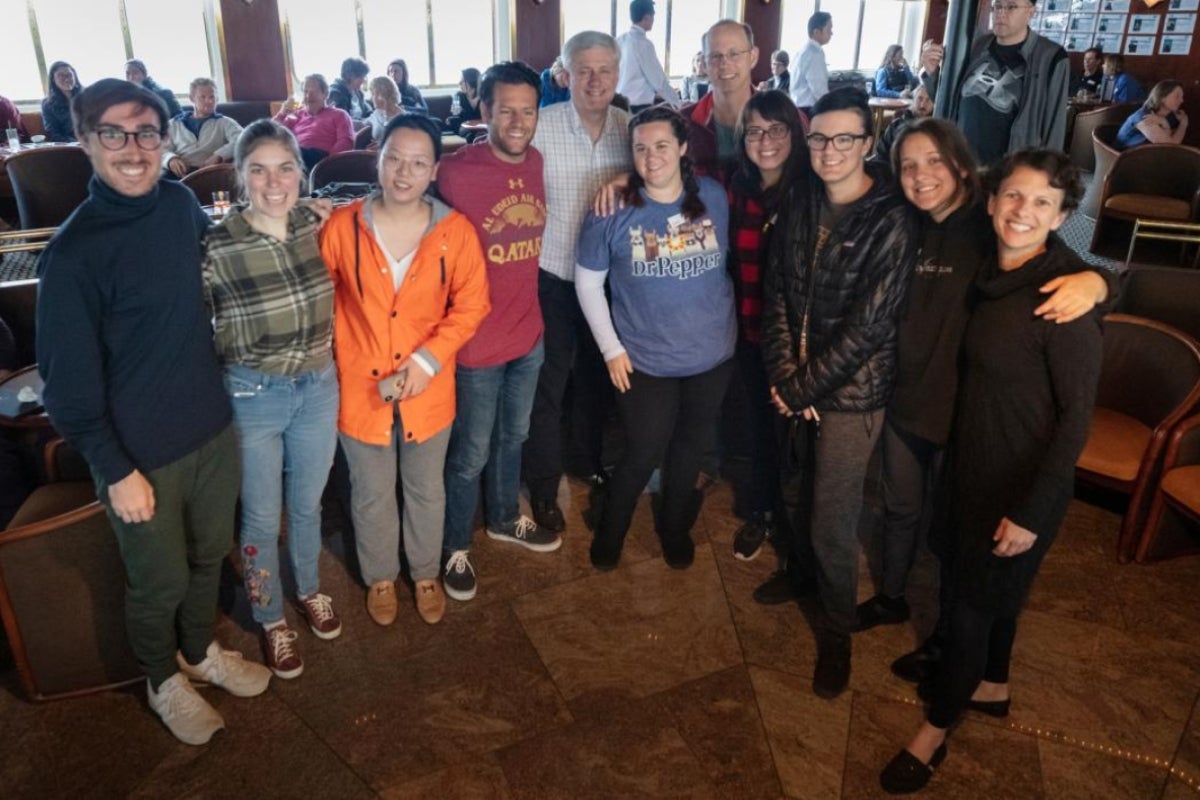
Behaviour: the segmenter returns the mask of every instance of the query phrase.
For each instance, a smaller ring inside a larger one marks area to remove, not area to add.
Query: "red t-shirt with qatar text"
[[[481,141],[443,157],[438,168],[438,188],[443,199],[466,216],[473,223],[484,251],[492,309],[473,337],[458,353],[457,363],[468,368],[494,367],[528,354],[537,344],[544,330],[538,297],[538,265],[546,219],[542,156],[533,146],[527,149],[523,163],[509,163],[498,158],[487,141]]]

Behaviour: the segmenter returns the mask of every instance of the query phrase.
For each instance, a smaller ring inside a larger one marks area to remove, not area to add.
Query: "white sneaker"
[[[155,711],[176,738],[189,745],[201,745],[207,743],[216,731],[224,728],[224,721],[218,712],[200,696],[183,673],[177,673],[161,684],[157,693],[147,680],[147,692],[150,708]]]
[[[238,697],[251,697],[259,695],[267,689],[272,674],[269,668],[261,664],[245,660],[240,652],[222,650],[214,640],[208,647],[205,660],[194,666],[187,663],[181,653],[177,653],[177,661],[183,673],[188,677],[197,681],[217,686]]]

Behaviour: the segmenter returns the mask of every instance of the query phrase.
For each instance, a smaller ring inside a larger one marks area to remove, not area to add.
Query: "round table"
[[[888,112],[895,113],[909,107],[910,101],[906,99],[896,98],[871,97],[868,104],[873,114],[873,136],[877,141],[884,127],[885,116]]]

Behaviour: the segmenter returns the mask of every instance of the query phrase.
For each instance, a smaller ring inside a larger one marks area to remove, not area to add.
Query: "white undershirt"
[[[588,269],[577,265],[575,272],[575,288],[580,305],[598,347],[606,362],[626,352],[614,328],[610,309],[604,293],[604,286],[609,271]]]
[[[414,260],[416,252],[416,248],[400,258],[395,258],[388,249],[378,229],[372,220],[372,232],[381,251],[389,264],[394,290],[398,292]],[[426,359],[414,352],[411,357],[429,375],[433,376],[437,372]]]

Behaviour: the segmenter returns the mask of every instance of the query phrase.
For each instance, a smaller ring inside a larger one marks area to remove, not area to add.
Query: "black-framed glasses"
[[[727,61],[732,63],[750,52],[751,48],[740,50],[731,50],[726,53],[713,53],[706,55],[705,60],[711,65],[720,65]]]
[[[745,140],[749,142],[758,142],[765,138],[769,140],[777,141],[782,140],[788,137],[790,133],[790,129],[785,125],[781,124],[772,124],[766,128],[756,127],[750,127],[745,130]]]
[[[141,150],[154,150],[160,147],[163,139],[162,131],[151,128],[145,128],[134,131],[126,131],[116,126],[104,126],[97,128],[94,132],[97,139],[104,148],[113,151],[118,151],[125,147],[131,137]]]
[[[849,150],[856,140],[869,138],[869,134],[859,134],[841,133],[830,136],[817,133],[806,136],[806,142],[809,150],[824,151],[831,143],[836,151],[844,151]]]

